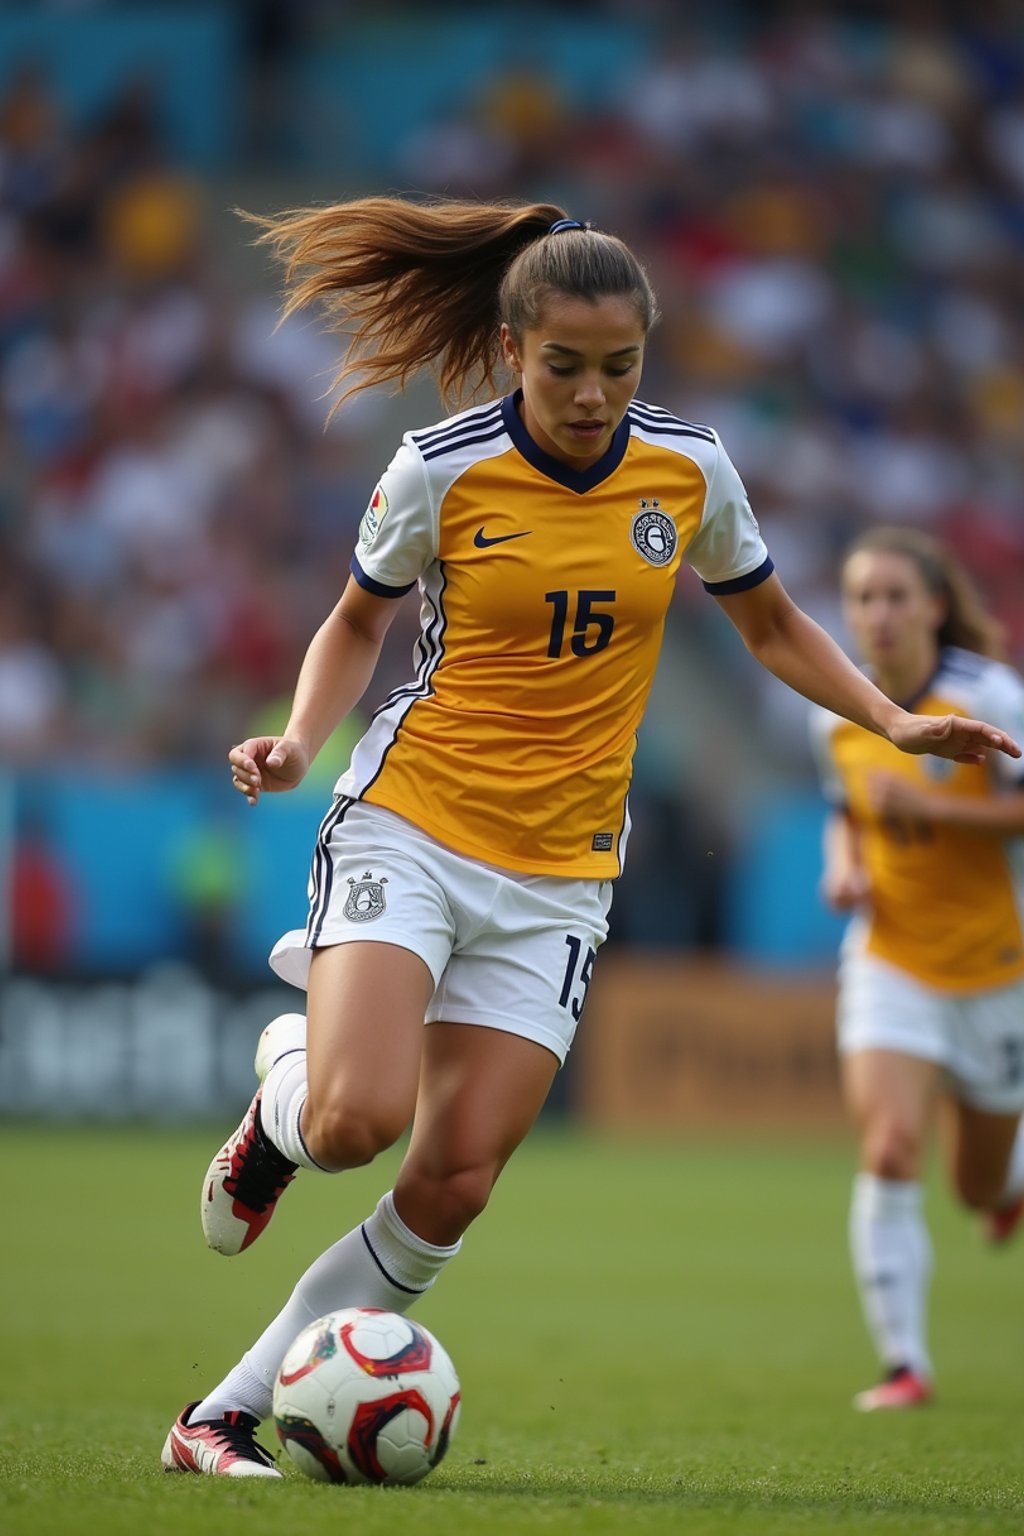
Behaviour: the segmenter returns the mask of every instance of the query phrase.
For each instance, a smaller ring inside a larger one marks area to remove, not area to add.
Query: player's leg
[[[396,945],[356,941],[316,950],[309,965],[307,1019],[291,1014],[274,1021],[262,1034],[256,1064],[263,1083],[236,1132],[215,1157],[204,1178],[201,1217],[208,1246],[224,1254],[236,1254],[251,1246],[269,1221],[278,1199],[299,1166],[339,1171],[366,1163],[396,1140],[410,1120],[415,1097],[423,1014],[434,987],[431,972],[417,954]]]
[[[282,979],[308,992],[309,1028],[294,1014],[265,1029],[256,1058],[262,1085],[240,1127],[213,1160],[202,1185],[202,1221],[207,1243],[222,1254],[237,1254],[249,1246],[266,1226],[281,1194],[298,1167],[336,1171],[365,1162],[402,1132],[412,1111],[423,1010],[449,959],[454,939],[450,904],[437,869],[439,847],[396,816],[356,802],[337,800],[323,821],[313,860],[310,915],[306,928],[283,935],[271,955],[271,966]]]
[[[1024,1217],[1024,1131],[1020,1117],[1024,1107],[1024,983],[1019,982],[959,998],[957,1004],[956,1054],[951,1075],[956,1093],[951,1118],[950,1166],[954,1188],[966,1205],[982,1212],[983,1232],[993,1244],[1007,1242]]]
[[[406,1227],[428,1243],[444,1245],[454,1244],[484,1208],[502,1168],[532,1126],[546,1098],[559,1063],[553,1052],[531,1040],[495,1029],[437,1022],[426,1027],[416,1113],[410,1145],[394,1187],[394,1207]]]
[[[309,971],[309,1008],[306,1044],[282,1053],[270,1067],[263,1090],[273,1089],[275,1072],[284,1076],[273,1099],[300,1139],[295,1150],[318,1166],[338,1170],[364,1163],[397,1139],[409,1122],[415,1102],[425,1007],[435,986],[430,970],[413,952],[390,944],[355,942],[316,951]],[[230,1475],[260,1475],[259,1448],[252,1435],[256,1424],[269,1413],[274,1376],[291,1340],[310,1321],[339,1306],[361,1304],[404,1311],[457,1249],[424,1244],[406,1233],[387,1196],[365,1222],[326,1251],[301,1278],[282,1312],[224,1379],[200,1401],[187,1407],[168,1435],[163,1458],[167,1468]]]
[[[457,1240],[485,1206],[503,1166],[533,1124],[580,1022],[598,951],[606,935],[612,888],[605,882],[540,877],[520,880],[499,873],[475,905],[488,916],[453,956],[428,1009],[416,1113],[411,1141],[394,1190],[395,1208],[410,1230],[431,1243],[448,1244]],[[470,888],[476,882],[472,870],[464,878]]]
[[[950,1153],[950,1168],[953,1187],[966,1206],[984,1213],[986,1234],[992,1242],[1004,1242],[1010,1237],[1024,1210],[1024,1170],[1020,1166],[1020,1117],[1015,1114],[996,1114],[958,1100],[952,1107],[952,1131]]]
[[[939,1086],[939,1069],[934,1062],[890,1050],[870,1049],[845,1054],[842,1061],[843,1094],[858,1134],[860,1162],[851,1205],[849,1231],[852,1262],[866,1324],[887,1374],[880,1386],[858,1395],[854,1404],[863,1410],[910,1406],[929,1397],[932,1369],[927,1346],[927,1297],[931,1267],[931,1244],[922,1209],[921,1169]]]
[[[1018,1229],[1024,1219],[1024,1118],[1020,1118],[1018,1122],[1002,1186],[994,1202],[983,1214],[983,1230],[988,1241],[997,1246],[1006,1243]]]
[[[274,1098],[273,1117],[268,1129],[285,1151],[329,1172],[363,1165],[396,1141],[410,1122],[416,1098],[424,1013],[434,989],[434,979],[425,962],[413,950],[390,943],[354,942],[317,950],[311,962],[308,987],[308,1036],[304,1078],[289,1083],[287,1063],[279,1063],[280,1087],[268,1075],[267,1086]]]
[[[412,1141],[393,1193],[386,1194],[368,1218],[320,1256],[300,1279],[286,1305],[223,1381],[192,1409],[190,1421],[201,1435],[241,1413],[254,1422],[269,1415],[274,1379],[288,1346],[308,1322],[342,1306],[365,1305],[403,1313],[425,1292],[458,1250],[462,1233],[485,1204],[500,1170],[532,1124],[543,1103],[559,1061],[540,1045],[492,1030],[434,1024],[425,1031],[422,1073]]]

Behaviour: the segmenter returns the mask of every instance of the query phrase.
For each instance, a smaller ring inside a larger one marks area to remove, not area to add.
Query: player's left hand
[[[982,764],[991,751],[1001,751],[1014,758],[1021,758],[1021,748],[1007,733],[983,722],[952,715],[941,717],[925,716],[903,712],[889,731],[889,738],[900,750],[916,755],[931,754],[970,764]]]
[[[911,782],[901,774],[880,770],[869,773],[867,781],[867,796],[872,809],[883,817],[898,817],[925,821],[929,819],[933,796],[926,790]]]

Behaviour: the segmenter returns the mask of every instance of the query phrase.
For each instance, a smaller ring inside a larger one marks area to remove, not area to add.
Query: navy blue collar
[[[531,465],[548,478],[578,494],[586,493],[610,476],[619,466],[625,454],[630,436],[630,424],[628,413],[616,429],[608,449],[596,463],[584,470],[576,470],[542,450],[529,434],[519,414],[518,407],[522,399],[522,389],[517,389],[514,393],[502,398],[502,413],[505,426],[517,450]]]
[[[937,678],[943,669],[945,657],[944,648],[940,648],[935,666],[926,679],[913,693],[909,698],[900,700],[892,700],[901,708],[910,713],[914,713],[923,700],[929,695]]]

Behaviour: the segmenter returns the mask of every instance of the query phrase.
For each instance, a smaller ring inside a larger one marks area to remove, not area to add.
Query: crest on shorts
[[[376,880],[371,871],[366,871],[360,881],[350,877],[348,881],[350,889],[343,911],[345,917],[352,922],[367,922],[381,916],[387,907],[383,887],[389,881],[385,875]]]
[[[677,530],[671,518],[660,510],[659,498],[641,498],[638,511],[633,517],[630,533],[631,542],[639,554],[652,565],[659,566],[667,564],[675,553],[678,542]]]

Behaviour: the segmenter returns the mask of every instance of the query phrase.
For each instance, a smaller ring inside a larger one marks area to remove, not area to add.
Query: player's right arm
[[[823,867],[821,890],[824,900],[837,911],[848,911],[864,904],[870,896],[870,881],[864,861],[860,830],[848,811],[841,809],[831,811],[826,820],[823,838]]]
[[[283,792],[298,786],[326,739],[361,699],[373,675],[384,638],[399,606],[394,600],[365,590],[354,578],[349,580],[341,599],[310,642],[300,671],[288,722],[282,735],[247,739],[229,750],[233,787],[255,806],[261,792]]]

